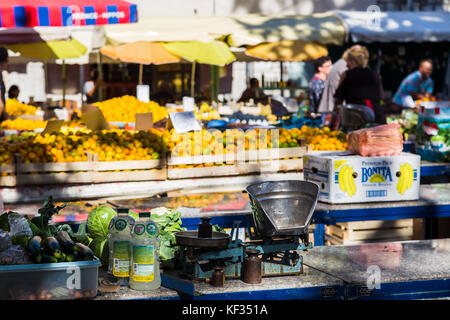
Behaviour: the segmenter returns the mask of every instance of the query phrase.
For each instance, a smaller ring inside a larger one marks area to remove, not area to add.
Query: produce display
[[[16,99],[7,99],[5,105],[5,109],[6,113],[10,116],[33,115],[35,115],[37,110],[37,108],[31,105],[25,104],[20,102]]]
[[[197,120],[203,120],[207,121],[212,120],[218,120],[221,118],[220,115],[217,110],[213,108],[206,103],[202,103],[199,107],[195,107],[194,115]]]
[[[314,128],[304,125],[299,129],[295,128],[291,129],[292,131],[291,137],[299,139],[306,139],[306,144],[311,145],[314,151],[338,151],[347,149],[347,136],[344,132],[340,131],[331,131],[327,126],[322,129],[318,128]]]
[[[12,119],[8,119],[2,122],[1,121],[0,128],[2,130],[31,130],[42,129],[46,127],[46,125],[47,121],[39,120],[23,119],[19,117],[20,118]]]
[[[57,206],[56,207],[51,196],[38,211],[39,215],[31,219],[18,213],[10,211],[0,215],[0,229],[4,232],[9,232],[9,236],[4,236],[2,240],[2,253],[0,256],[0,265],[10,264],[49,263],[81,261],[94,260],[94,254],[92,250],[88,248],[90,240],[84,226],[80,226],[79,230],[75,233],[70,226],[66,224],[57,226],[50,223],[52,216],[56,214],[68,204]]]
[[[11,162],[14,153],[20,153],[23,163],[69,162],[82,161],[87,161],[87,152],[98,154],[98,161],[139,160],[144,160],[159,159],[167,146],[169,139],[168,134],[155,128],[147,132],[143,131],[130,131],[114,129],[95,132],[68,131],[65,133],[61,132],[55,133],[39,133],[34,135],[17,138],[17,140],[6,140],[0,141],[0,164],[7,164]]]
[[[403,110],[401,115],[391,115],[386,117],[387,124],[394,123],[401,125],[399,129],[403,136],[404,141],[415,141],[415,137],[417,133],[416,130],[417,130],[418,116],[414,111],[410,110]]]
[[[104,101],[92,104],[100,108],[107,121],[114,122],[135,122],[136,113],[152,113],[154,122],[160,121],[168,116],[166,108],[153,101],[146,103],[139,100],[133,96],[125,95],[125,96],[114,98]]]
[[[421,156],[422,160],[439,162],[444,161],[450,161],[450,101],[441,101],[439,102],[429,102],[429,105],[425,108],[420,108],[418,116],[418,123],[416,133],[416,151]]]

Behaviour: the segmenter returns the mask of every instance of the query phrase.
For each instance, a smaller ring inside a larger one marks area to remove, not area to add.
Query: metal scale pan
[[[221,249],[226,248],[230,240],[230,235],[226,233],[220,232],[212,232],[211,237],[203,238],[198,236],[198,231],[180,231],[175,234],[177,246],[178,245],[189,247],[210,248],[216,248]]]
[[[318,185],[312,182],[296,180],[286,180],[284,181],[269,181],[254,183],[247,186],[246,191],[248,192],[252,209],[255,226],[257,231],[261,236],[266,237],[300,235],[306,232],[308,227],[317,203],[320,189]]]

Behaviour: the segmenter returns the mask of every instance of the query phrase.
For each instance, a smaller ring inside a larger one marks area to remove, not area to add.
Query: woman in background
[[[380,104],[382,98],[383,92],[380,76],[375,72],[367,67],[367,65],[369,58],[369,54],[366,48],[357,44],[349,50],[344,58],[347,63],[348,70],[343,73],[340,80],[340,83],[335,93],[336,105],[343,104],[341,103],[364,105],[374,112],[376,123],[383,123],[385,122],[383,113],[381,109]]]
[[[322,96],[323,91],[325,87],[327,76],[332,66],[332,62],[330,57],[325,56],[320,58],[319,58],[314,61],[314,66],[316,73],[310,81],[308,86],[309,88],[309,104],[310,102],[309,111],[312,113],[317,113],[319,104]]]

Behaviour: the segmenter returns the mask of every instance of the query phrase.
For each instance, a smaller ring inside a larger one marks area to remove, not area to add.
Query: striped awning
[[[123,24],[134,23],[138,21],[137,10],[137,5],[121,0],[18,0],[0,1],[0,27],[7,28],[48,26],[73,26],[94,25]]]

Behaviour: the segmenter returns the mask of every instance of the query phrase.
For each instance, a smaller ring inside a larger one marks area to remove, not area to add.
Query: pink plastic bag
[[[403,150],[403,138],[399,129],[401,125],[394,123],[390,124],[382,125],[375,127],[362,129],[350,132],[348,135],[348,151],[364,156],[388,156],[399,155]]]

